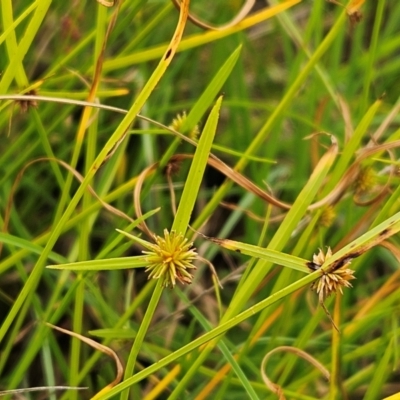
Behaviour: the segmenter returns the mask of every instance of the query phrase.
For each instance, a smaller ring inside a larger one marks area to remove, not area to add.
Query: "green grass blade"
[[[51,0],[38,0],[38,4],[21,40],[18,45],[14,50],[10,58],[10,62],[3,74],[0,81],[0,93],[7,93],[12,80],[16,77],[19,85],[27,86],[28,82],[23,69],[22,68],[22,63],[27,52],[33,41],[52,2]],[[6,4],[8,0],[3,3]]]
[[[206,111],[210,106],[226,81],[235,65],[240,55],[242,46],[238,46],[228,59],[225,62],[218,71],[210,82],[206,89],[199,98],[191,109],[181,128],[182,132],[190,132],[200,120]]]
[[[219,239],[209,238],[214,242],[220,245],[221,247],[250,256],[256,258],[268,261],[271,263],[283,266],[294,269],[300,271],[304,273],[309,273],[310,271],[307,267],[308,260],[297,257],[277,251],[269,249],[267,249],[257,246],[239,242],[226,239],[222,240]]]
[[[30,241],[21,238],[16,236],[11,235],[7,233],[0,232],[0,242],[26,250],[30,253],[38,255],[42,253],[43,249],[42,247]],[[62,263],[66,263],[66,258],[54,252],[49,252],[49,259],[55,262]]]
[[[187,229],[200,186],[207,163],[214,137],[216,132],[220,109],[222,101],[222,96],[217,101],[210,114],[201,135],[190,169],[175,218],[171,229],[177,232],[185,233]]]
[[[55,265],[49,265],[45,268],[57,270],[84,271],[89,271],[112,270],[127,269],[143,267],[147,265],[146,256],[134,256],[130,257],[126,257],[114,258],[99,260],[92,260],[70,263]]]

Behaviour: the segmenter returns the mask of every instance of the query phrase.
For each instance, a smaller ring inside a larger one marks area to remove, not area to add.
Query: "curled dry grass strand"
[[[279,352],[289,352],[294,354],[302,358],[311,364],[324,375],[324,376],[329,382],[330,378],[330,374],[328,370],[318,361],[308,353],[300,349],[294,347],[288,346],[279,346],[272,350],[267,353],[264,357],[262,361],[260,370],[262,378],[265,384],[269,390],[276,394],[279,398],[279,400],[284,400],[287,398],[284,396],[283,389],[279,385],[272,382],[268,376],[265,371],[266,370],[267,362],[272,355]]]
[[[240,9],[232,20],[220,26],[212,25],[203,21],[195,16],[191,13],[189,13],[188,18],[191,22],[200,27],[207,30],[222,30],[230,28],[239,23],[248,15],[255,4],[255,0],[246,0],[244,4],[241,9]],[[180,0],[172,0],[173,3],[179,11],[180,5]]]

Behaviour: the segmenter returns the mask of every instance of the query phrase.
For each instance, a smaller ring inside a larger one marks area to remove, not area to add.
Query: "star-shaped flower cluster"
[[[320,278],[312,283],[311,288],[316,291],[319,297],[319,301],[322,303],[329,296],[333,293],[339,291],[343,294],[342,287],[352,287],[350,280],[355,279],[354,275],[354,271],[349,268],[350,260],[336,269],[328,272],[323,272]],[[320,249],[318,254],[313,256],[313,269],[315,270],[320,268],[328,258],[332,256],[332,252],[329,247],[326,254]]]
[[[163,286],[168,287],[174,287],[177,280],[183,284],[191,284],[193,277],[188,270],[197,268],[192,263],[197,257],[197,253],[193,247],[193,243],[188,241],[182,234],[178,234],[174,231],[169,232],[164,228],[164,238],[155,235],[154,238],[156,243],[151,246],[151,251],[143,251],[144,254],[147,254],[147,261],[149,264],[145,272],[150,272],[148,278],[157,279],[162,279]]]

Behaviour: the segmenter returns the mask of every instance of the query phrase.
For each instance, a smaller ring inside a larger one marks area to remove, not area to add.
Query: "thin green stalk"
[[[79,283],[76,290],[75,295],[73,313],[72,331],[75,333],[82,334],[83,330],[83,322],[84,320],[83,315],[85,294],[84,273],[79,273],[76,278]],[[72,338],[71,343],[70,353],[69,372],[70,370],[69,379],[69,383],[71,387],[77,386],[77,380],[79,369],[81,356],[80,358],[82,343],[78,338]],[[78,400],[78,393],[74,390],[70,395],[71,400]]]
[[[137,357],[141,348],[146,334],[149,326],[153,318],[154,313],[158,305],[161,296],[163,292],[162,280],[158,280],[156,286],[154,290],[145,314],[141,322],[140,327],[130,352],[128,360],[125,368],[124,377],[124,382],[133,375],[134,369],[136,362]],[[129,388],[121,393],[121,400],[127,400],[129,396]]]
[[[365,74],[363,78],[363,92],[361,104],[361,113],[365,113],[368,107],[369,101],[370,101],[369,96],[370,88],[374,71],[374,63],[376,62],[377,50],[379,38],[380,31],[383,17],[385,5],[385,0],[377,0],[377,9],[374,15],[374,23],[370,45],[368,47],[368,61],[365,70]]]
[[[340,370],[340,366],[342,362],[341,351],[341,337],[339,332],[334,329],[332,333],[331,358],[331,366],[330,389],[330,399],[334,400],[338,399],[341,392],[339,385],[341,381]],[[338,293],[335,299],[334,320],[337,325],[340,326],[339,322],[340,316],[341,294]]]
[[[44,369],[46,378],[46,385],[50,387],[52,386],[52,387],[56,386],[56,383],[54,371],[54,366],[51,353],[51,349],[50,344],[48,338],[46,338],[46,339],[42,345],[42,349],[41,353],[42,359],[42,364],[44,365]],[[57,400],[55,392],[54,394],[50,392],[49,396],[49,400]]]
[[[32,114],[35,121],[36,128],[39,134],[42,145],[46,154],[49,159],[54,159],[56,158],[53,151],[48,139],[47,134],[43,125],[39,114],[36,109],[32,109]],[[61,190],[64,186],[64,179],[62,174],[60,168],[59,164],[55,162],[49,162],[57,181]]]

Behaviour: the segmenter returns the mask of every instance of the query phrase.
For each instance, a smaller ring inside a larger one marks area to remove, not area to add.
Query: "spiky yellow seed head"
[[[320,219],[320,224],[325,227],[330,227],[335,219],[336,217],[336,213],[333,206],[328,206],[322,211]]]
[[[193,243],[184,238],[182,234],[178,234],[174,231],[169,232],[166,228],[164,231],[164,238],[154,235],[155,243],[152,247],[152,251],[143,251],[144,254],[147,254],[147,260],[149,264],[146,270],[149,274],[148,279],[161,279],[164,287],[174,287],[177,281],[186,284],[191,284],[193,277],[188,270],[197,268],[192,263],[197,257],[197,253],[193,247]]]
[[[370,167],[364,167],[366,168],[362,168],[356,180],[355,185],[355,192],[360,195],[361,194],[368,192],[376,185],[376,176],[374,170]]]
[[[187,118],[186,112],[181,113],[183,114],[177,114],[175,118],[173,119],[172,123],[169,127],[175,130],[180,132],[182,127],[182,126]],[[192,139],[196,139],[198,137],[199,133],[199,128],[197,124],[189,133],[189,137]]]
[[[343,294],[342,287],[352,287],[350,280],[355,279],[354,275],[354,271],[348,268],[350,261],[348,261],[335,270],[327,272],[323,272],[322,276],[317,280],[312,283],[311,288],[316,291],[319,297],[319,301],[322,303],[328,296],[339,291]],[[332,252],[329,247],[326,254],[320,249],[318,254],[313,256],[312,270],[319,269],[328,258],[332,256]]]

